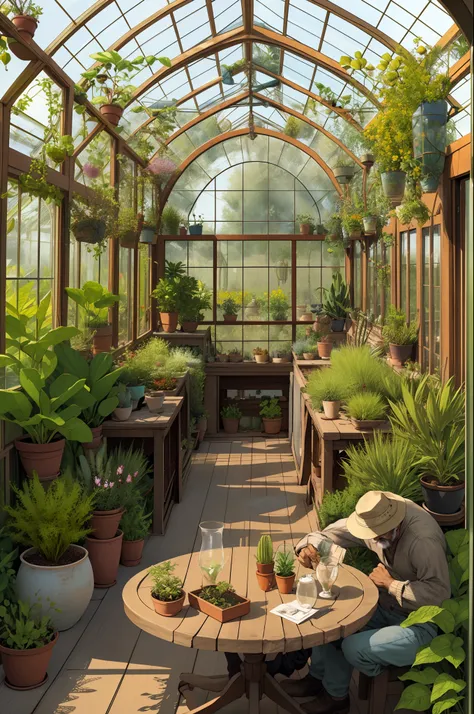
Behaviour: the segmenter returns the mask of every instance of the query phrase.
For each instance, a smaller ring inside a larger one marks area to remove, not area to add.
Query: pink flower
[[[137,477],[139,472],[137,471],[136,471],[133,476],[133,478],[136,478]]]
[[[177,169],[176,164],[171,159],[163,157],[156,157],[148,164],[147,171],[152,174],[153,174],[158,183],[163,184],[167,182]]]
[[[114,482],[110,482],[109,484],[109,488],[112,489],[114,486],[115,485]]]
[[[124,466],[122,465],[117,468],[116,474],[120,476],[121,475],[123,474]]]
[[[99,477],[95,477],[94,482],[97,487],[100,487],[101,485],[101,479]]]
[[[132,481],[132,476],[129,474],[126,479],[126,481],[127,483],[131,483]]]
[[[108,489],[109,487],[109,482],[107,481],[105,481],[103,485],[104,487],[104,488]]]
[[[88,162],[84,164],[83,168],[83,172],[88,178],[95,179],[99,177],[100,173],[100,168]]]

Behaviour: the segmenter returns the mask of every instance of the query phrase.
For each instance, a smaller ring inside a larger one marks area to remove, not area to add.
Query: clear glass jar
[[[322,598],[329,599],[333,597],[332,590],[332,585],[337,581],[339,566],[338,561],[332,558],[322,558],[317,566],[316,573],[317,577],[322,589],[319,595]]]
[[[223,536],[224,524],[221,522],[208,521],[200,523],[202,541],[199,558],[199,565],[203,575],[204,585],[215,584],[218,576],[225,564],[225,556],[223,542]]]
[[[314,607],[317,597],[317,586],[313,576],[310,574],[306,574],[299,579],[297,589],[296,596],[299,606],[303,609],[309,610]]]

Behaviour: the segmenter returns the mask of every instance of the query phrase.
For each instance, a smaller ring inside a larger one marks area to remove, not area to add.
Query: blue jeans
[[[345,697],[348,693],[353,667],[370,677],[378,676],[387,666],[408,666],[414,662],[418,648],[430,642],[437,634],[437,628],[431,624],[418,625],[406,628],[400,627],[400,623],[404,620],[405,616],[389,612],[379,606],[364,629],[337,642],[312,648],[310,674],[321,681],[328,694],[335,697]]]

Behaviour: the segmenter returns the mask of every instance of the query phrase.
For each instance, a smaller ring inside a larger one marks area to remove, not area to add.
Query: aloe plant
[[[323,294],[323,312],[332,319],[345,319],[350,311],[351,307],[349,286],[344,281],[340,273],[334,273],[332,283],[330,288],[325,290]]]
[[[271,564],[273,561],[273,545],[272,540],[270,535],[266,534],[261,536],[257,547],[257,551],[256,558],[258,563],[263,564]]]

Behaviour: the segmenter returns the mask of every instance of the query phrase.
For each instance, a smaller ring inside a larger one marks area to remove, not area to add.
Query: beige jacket
[[[384,608],[404,615],[424,605],[440,605],[444,600],[449,598],[451,593],[444,534],[432,516],[410,500],[406,500],[407,508],[405,517],[401,524],[400,538],[392,549],[384,550],[373,541],[359,539],[350,534],[346,527],[346,519],[342,519],[324,529],[323,533],[337,544],[345,548],[363,546],[375,552],[395,580],[391,583],[389,591],[380,588],[380,605]],[[296,545],[296,552],[312,541],[313,534],[309,534]]]

